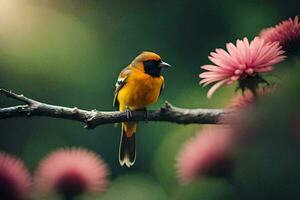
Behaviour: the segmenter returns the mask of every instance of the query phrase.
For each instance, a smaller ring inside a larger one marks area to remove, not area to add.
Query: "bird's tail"
[[[128,167],[130,167],[134,164],[136,157],[135,140],[136,122],[129,122],[127,123],[122,123],[122,127],[120,143],[119,148],[119,161],[121,166],[125,165],[124,164]]]

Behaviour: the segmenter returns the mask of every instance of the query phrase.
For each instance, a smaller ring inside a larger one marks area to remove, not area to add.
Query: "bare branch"
[[[40,116],[58,118],[78,121],[84,123],[86,128],[94,128],[99,125],[103,124],[116,123],[131,121],[156,121],[169,122],[181,124],[216,124],[220,123],[220,116],[227,114],[227,111],[222,109],[193,109],[179,108],[172,105],[166,101],[164,106],[157,110],[150,110],[146,112],[141,110],[133,111],[131,116],[129,118],[126,112],[112,111],[100,111],[94,110],[90,111],[79,109],[76,107],[72,108],[47,104],[28,98],[23,95],[19,95],[7,90],[0,89],[0,94],[3,94],[10,98],[12,98],[27,104],[10,107],[0,108],[0,120],[10,118],[21,117]]]

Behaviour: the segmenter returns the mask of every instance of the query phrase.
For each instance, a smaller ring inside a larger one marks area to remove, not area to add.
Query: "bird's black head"
[[[144,67],[144,71],[147,75],[148,74],[153,77],[158,77],[160,76],[162,67],[172,67],[167,63],[166,63],[159,59],[160,60],[149,60],[143,61]]]

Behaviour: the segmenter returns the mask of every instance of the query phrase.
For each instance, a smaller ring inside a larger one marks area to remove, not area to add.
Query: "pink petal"
[[[213,85],[209,90],[207,94],[207,97],[210,98],[211,98],[211,97],[215,91],[227,81],[228,80],[222,80],[224,81],[220,81]]]

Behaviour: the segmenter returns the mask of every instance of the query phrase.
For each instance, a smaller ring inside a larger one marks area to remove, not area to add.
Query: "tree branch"
[[[72,120],[81,122],[85,124],[85,128],[91,129],[102,124],[117,123],[131,121],[161,121],[182,124],[216,124],[220,123],[220,117],[228,113],[226,110],[218,109],[193,109],[179,108],[172,105],[166,101],[164,106],[157,110],[150,110],[146,112],[141,110],[132,111],[129,117],[127,112],[112,111],[108,112],[93,110],[89,111],[77,108],[77,107],[72,108],[53,105],[40,102],[21,95],[16,94],[11,91],[0,89],[0,94],[3,94],[10,98],[20,101],[27,105],[21,105],[3,108],[0,108],[0,120],[9,118],[22,117],[40,116],[58,118]]]

